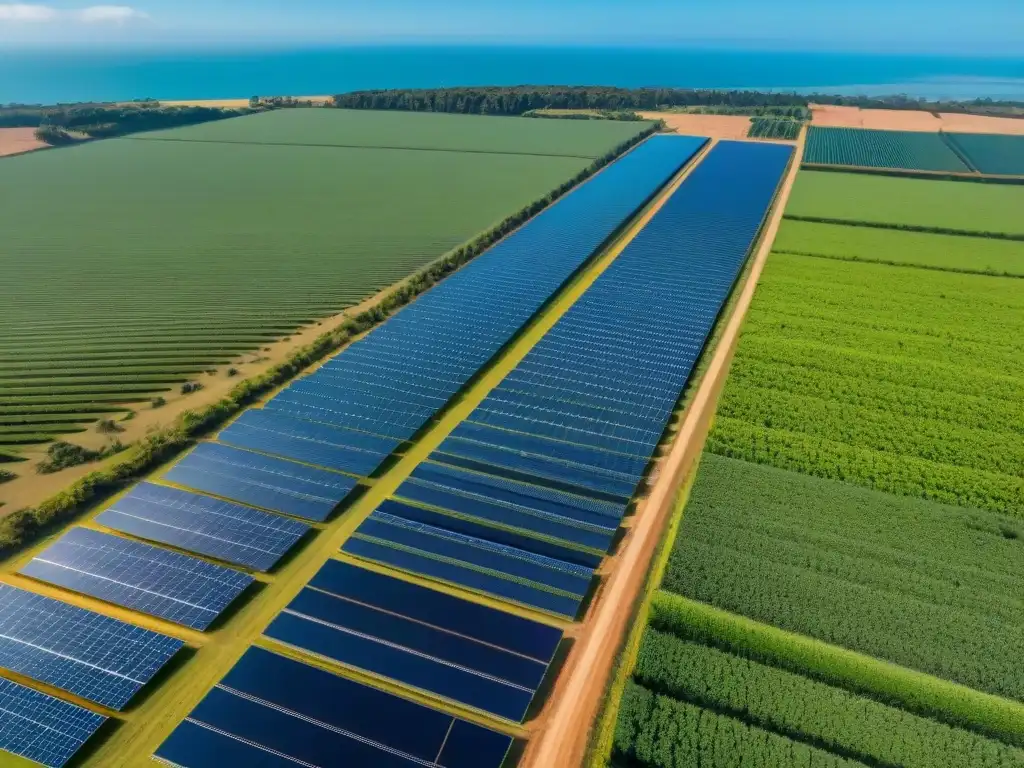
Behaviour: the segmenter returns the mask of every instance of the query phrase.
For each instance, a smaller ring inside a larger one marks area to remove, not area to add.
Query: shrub
[[[7,470],[0,469],[0,483],[8,482],[14,480],[17,476],[16,474]]]
[[[107,434],[123,432],[124,428],[111,419],[102,419],[97,424],[96,431],[102,433]]]
[[[167,404],[165,398],[159,396],[151,399],[151,407],[155,409],[162,407]]]
[[[186,395],[202,390],[203,386],[200,382],[190,381],[181,385],[181,394]]]

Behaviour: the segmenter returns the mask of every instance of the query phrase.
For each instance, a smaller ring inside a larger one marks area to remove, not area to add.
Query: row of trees
[[[995,102],[989,99],[980,99],[968,102],[931,102],[902,95],[874,97],[739,90],[649,88],[631,89],[603,86],[524,86],[507,87],[490,86],[425,89],[369,90],[341,94],[334,97],[334,106],[345,108],[443,112],[475,114],[518,115],[537,109],[586,109],[622,111],[679,107],[774,108],[805,108],[811,103],[879,108],[973,112],[987,112],[1024,106],[1015,102]]]
[[[249,113],[250,109],[231,109],[197,106],[163,106],[156,102],[140,102],[126,105],[87,104],[74,106],[36,107],[21,106],[0,108],[0,127],[35,127],[41,130],[43,140],[49,141],[49,136],[61,141],[60,132],[73,132],[96,138],[103,138],[150,130],[170,128],[233,117]]]

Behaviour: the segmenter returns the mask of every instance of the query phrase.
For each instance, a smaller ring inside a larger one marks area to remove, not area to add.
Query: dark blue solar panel
[[[116,710],[122,709],[128,702],[184,645],[181,641],[52,599],[9,586],[0,584],[0,666],[22,675],[57,687]]]
[[[509,578],[531,582],[564,592],[581,596],[587,592],[593,576],[593,569],[495,542],[489,539],[465,535],[446,528],[428,525],[377,510],[356,529],[358,535],[409,548],[505,575]]]
[[[310,528],[305,524],[248,507],[152,483],[141,483],[96,518],[96,522],[109,528],[147,539],[261,571],[270,570],[278,561]]]
[[[305,421],[282,414],[255,408],[246,412],[218,436],[218,442],[237,447],[284,457],[292,460],[358,475],[368,475],[378,467],[382,460],[399,446],[398,440]]]
[[[288,766],[307,764],[319,766],[442,766],[446,768],[499,768],[512,742],[510,737],[395,696],[253,647],[160,748],[155,756],[183,768],[223,768],[230,765]]]
[[[52,768],[62,768],[107,719],[80,707],[0,678],[0,750],[8,752]]]
[[[455,611],[464,614],[453,619],[443,614],[430,615],[425,623],[422,617],[423,606],[399,607],[378,605],[382,601],[375,594],[368,603],[362,593],[358,602],[343,588],[339,593],[327,590],[315,579],[265,630],[266,637],[361,670],[380,675],[465,705],[516,721],[522,719],[552,659],[528,658],[507,648],[508,638],[497,645],[479,637],[493,635],[495,626],[484,630],[464,627],[465,610],[458,605],[461,601],[471,614],[483,607],[455,599]]]
[[[379,507],[383,511],[426,524],[433,525],[587,567],[596,567],[611,544],[615,533],[614,529],[583,528],[568,520],[559,520],[543,516],[525,514],[517,510],[497,505],[490,505],[441,492],[412,483],[405,483],[399,489],[400,496],[411,501],[434,504],[457,514],[402,503],[398,498],[386,502]],[[467,512],[457,508],[462,503],[466,504]],[[597,551],[585,551],[582,546]]]
[[[402,549],[354,536],[345,541],[342,550],[350,555],[391,566],[411,573],[473,590],[558,615],[575,619],[582,597],[553,593],[540,588],[489,574],[449,561],[439,560],[417,551]]]
[[[415,584],[336,560],[329,560],[309,583],[311,587],[432,625],[547,663],[552,659],[563,634],[557,628],[474,603]]]
[[[195,558],[81,527],[72,529],[23,567],[21,574],[200,630],[206,629],[228,605],[236,599],[253,581],[251,576]]]
[[[165,473],[165,479],[176,484],[248,504],[316,521],[325,521],[339,502],[356,486],[356,480],[347,476],[297,463],[212,443],[202,443]]]

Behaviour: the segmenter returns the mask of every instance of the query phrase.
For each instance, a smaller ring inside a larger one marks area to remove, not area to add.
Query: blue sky
[[[512,43],[637,44],[732,46],[810,50],[867,50],[975,54],[1024,54],[1024,0],[757,0],[125,0],[102,4],[65,0],[11,3],[0,1],[0,45],[64,46],[79,45],[320,45],[334,43],[375,43],[385,41]]]

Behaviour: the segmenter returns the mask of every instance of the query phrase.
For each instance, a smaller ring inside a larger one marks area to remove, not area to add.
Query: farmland
[[[891,131],[812,126],[808,134],[804,162],[814,164],[868,167],[876,168],[967,173],[972,171],[944,140],[941,134],[926,132]]]
[[[1019,215],[1024,206],[1024,186],[956,181],[944,181],[806,170],[799,175],[786,213],[787,217],[825,219],[890,227],[975,233],[992,233],[1003,236],[1024,237],[1024,219]]]
[[[611,741],[610,764],[651,768],[694,764],[696,748],[702,765],[727,765],[707,733],[726,734],[723,749],[744,765],[841,764],[921,767],[1018,766],[1024,763],[1024,680],[1019,671],[1024,583],[1024,346],[1024,303],[1016,241],[900,230],[899,226],[939,227],[940,205],[948,228],[1012,233],[1014,188],[977,183],[933,181],[802,171],[773,253],[759,282],[678,531],[668,542],[629,645],[621,679],[625,687]],[[799,214],[851,224],[800,221]]]
[[[781,228],[774,247],[777,252],[804,255],[811,255],[845,260],[883,263],[900,266],[915,266],[941,270],[1003,276],[1024,276],[1024,243],[1008,240],[907,231],[898,231],[867,227],[828,224],[788,219]]]
[[[801,131],[802,123],[796,120],[780,118],[764,117],[751,118],[748,138],[795,140]]]
[[[1016,135],[971,134],[947,134],[947,138],[968,158],[974,167],[984,174],[1024,176],[1024,136]]]
[[[5,232],[0,268],[20,278],[0,285],[0,314],[6,333],[0,343],[0,447],[35,442],[88,427],[98,413],[120,410],[177,387],[322,317],[354,305],[541,198],[643,128],[644,124],[591,123],[443,116],[444,127],[434,128],[433,116],[361,113],[356,119],[338,110],[290,110],[253,116],[147,136],[147,140],[121,139],[5,160],[0,167],[0,227]],[[374,148],[374,135],[389,146],[451,149],[443,152]],[[225,143],[206,143],[211,130]],[[432,193],[442,179],[444,194]]]

